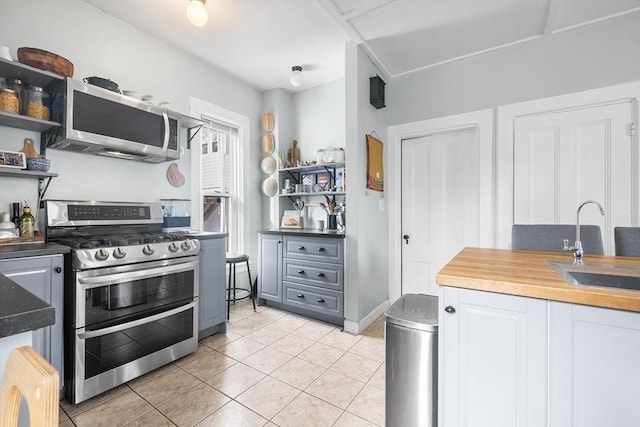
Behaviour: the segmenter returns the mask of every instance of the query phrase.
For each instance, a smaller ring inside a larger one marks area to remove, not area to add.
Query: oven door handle
[[[84,289],[90,289],[96,287],[103,286],[107,283],[111,283],[123,281],[130,281],[143,278],[163,276],[182,271],[197,270],[198,263],[196,261],[185,263],[169,266],[165,266],[149,269],[142,269],[138,271],[131,271],[125,272],[92,277],[82,277],[77,279],[77,282],[81,285],[90,285],[88,286],[84,286]]]
[[[84,332],[78,334],[78,338],[83,339],[90,339],[106,335],[149,323],[183,312],[195,307],[198,301],[194,301],[186,305],[175,308],[171,310],[140,319],[130,322],[94,331]]]

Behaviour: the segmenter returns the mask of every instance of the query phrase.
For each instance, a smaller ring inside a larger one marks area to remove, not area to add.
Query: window
[[[206,123],[198,133],[199,138],[194,138],[192,142],[192,169],[199,172],[200,180],[196,198],[198,206],[192,205],[197,210],[201,223],[200,230],[207,231],[228,233],[226,252],[244,253],[245,241],[244,231],[245,227],[243,166],[244,146],[248,137],[248,118],[205,102],[192,99],[192,111]]]

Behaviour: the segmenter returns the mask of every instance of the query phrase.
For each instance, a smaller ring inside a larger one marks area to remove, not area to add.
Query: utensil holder
[[[327,216],[327,229],[330,230],[337,230],[337,215],[333,214],[331,214]]]

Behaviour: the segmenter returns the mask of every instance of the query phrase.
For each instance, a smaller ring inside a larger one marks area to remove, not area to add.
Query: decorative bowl
[[[50,166],[50,161],[49,159],[39,158],[27,158],[27,169],[30,170],[35,170],[39,171],[46,172],[49,170]]]
[[[72,77],[74,73],[74,65],[67,59],[57,54],[45,50],[27,47],[22,47],[17,49],[17,56],[19,62],[39,69],[55,73],[55,74],[66,77]]]

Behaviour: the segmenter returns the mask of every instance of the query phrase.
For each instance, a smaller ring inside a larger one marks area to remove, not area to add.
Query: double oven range
[[[71,252],[65,259],[64,321],[65,373],[65,394],[68,401],[76,404],[195,351],[197,347],[198,325],[199,241],[181,233],[162,233],[162,206],[158,203],[144,203],[60,201],[48,200],[46,204],[46,237],[48,241],[70,246]]]

